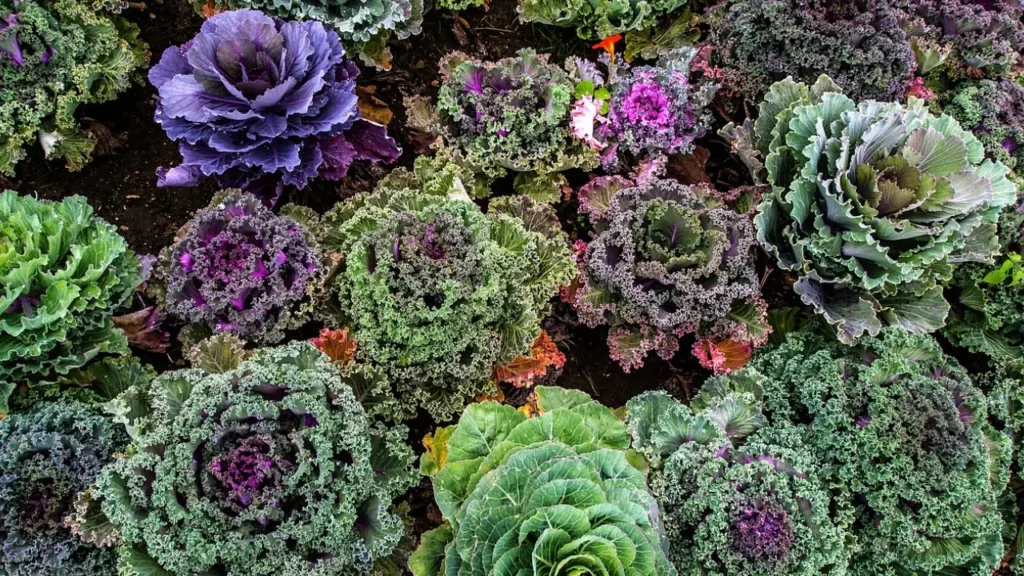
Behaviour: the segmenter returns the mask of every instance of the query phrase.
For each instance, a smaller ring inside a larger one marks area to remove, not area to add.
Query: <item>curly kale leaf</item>
[[[979,2],[972,0],[894,0],[893,5],[899,9],[903,26],[912,38],[919,73],[942,72],[952,79],[978,78],[982,77],[997,79],[1012,77],[1024,44],[1024,6],[1012,0],[1002,0]]]
[[[0,423],[0,565],[9,576],[90,576],[115,573],[117,559],[116,549],[110,548],[112,537],[93,543],[85,538],[84,530],[76,527],[76,501],[96,482],[102,466],[127,444],[128,438],[123,430],[92,407],[76,401],[64,401],[40,404],[34,411],[11,415]]]
[[[738,130],[730,125],[724,132],[753,134],[766,170],[761,174],[774,189],[759,207],[755,220],[759,243],[774,256],[782,269],[798,274],[795,290],[837,329],[840,339],[849,343],[866,333],[876,335],[883,325],[896,325],[913,332],[930,332],[943,327],[949,308],[940,286],[950,279],[956,262],[989,261],[997,250],[996,227],[1001,209],[1015,201],[1016,189],[1004,164],[984,159],[983,145],[949,116],[933,117],[919,100],[911,97],[906,105],[868,101],[858,104],[843,95],[838,86],[824,75],[812,87],[789,79],[774,84],[760,107],[758,120]]]
[[[414,172],[399,170],[381,182],[376,191],[340,205],[324,217],[319,234],[326,267],[333,266],[328,284],[334,326],[350,326],[358,346],[356,355],[385,371],[394,389],[376,401],[370,412],[397,418],[411,418],[422,407],[440,420],[448,419],[465,405],[466,400],[487,389],[492,369],[527,353],[540,332],[540,320],[544,317],[550,297],[573,278],[574,269],[566,240],[550,207],[539,205],[526,197],[495,202],[486,215],[466,195],[460,168],[422,158]]]
[[[139,29],[121,17],[97,9],[92,3],[75,0],[2,0],[0,4],[0,174],[14,176],[14,166],[26,155],[23,147],[38,139],[47,158],[65,158],[70,170],[77,170],[89,162],[96,141],[76,120],[75,113],[81,105],[111,101],[141,79],[140,71],[149,61],[148,47],[138,39]]]
[[[389,510],[393,498],[415,483],[412,451],[403,441],[406,429],[372,426],[352,392],[349,373],[341,372],[320,352],[305,341],[258,351],[235,369],[221,374],[192,369],[166,373],[151,384],[152,411],[149,425],[132,446],[129,456],[106,467],[98,484],[101,509],[122,532],[126,546],[121,558],[127,572],[153,566],[173,574],[218,572],[230,576],[322,576],[369,570],[375,560],[388,556],[403,536],[403,522]]]
[[[942,111],[957,120],[961,125],[969,128],[984,146],[986,155],[995,161],[1001,162],[1013,170],[1024,165],[1024,86],[1008,80],[997,82],[988,79],[974,82],[959,82],[954,89],[940,93]]]
[[[20,196],[11,190],[0,194],[0,318],[0,412],[8,412],[7,400],[17,384],[53,383],[103,353],[127,354],[127,338],[115,328],[112,319],[114,311],[126,304],[142,281],[139,261],[113,225],[93,216],[92,209],[82,197],[72,196],[59,203]]]
[[[539,414],[531,418],[511,407],[488,401],[468,407],[456,425],[439,431],[434,440],[444,441],[447,456],[441,463],[426,454],[420,467],[431,475],[437,502],[447,523],[423,536],[419,550],[410,559],[410,567],[416,576],[433,576],[456,573],[510,575],[555,570],[566,573],[615,573],[668,576],[675,574],[662,549],[658,505],[647,491],[646,481],[635,455],[628,452],[629,439],[624,425],[607,409],[580,392],[538,386],[537,390]]]

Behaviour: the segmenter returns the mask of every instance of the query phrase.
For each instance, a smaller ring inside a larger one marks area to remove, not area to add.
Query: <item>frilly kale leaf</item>
[[[681,574],[736,575],[782,574],[787,575],[844,574],[848,564],[843,542],[847,532],[832,519],[828,480],[821,475],[816,461],[795,430],[770,429],[760,411],[761,383],[743,373],[730,379],[714,378],[707,382],[691,409],[663,393],[646,393],[628,402],[625,412],[634,447],[652,458],[651,489],[662,508],[672,561]]]
[[[832,493],[835,520],[854,536],[849,565],[855,574],[915,573],[934,574],[960,569],[972,574],[990,574],[1002,558],[1000,496],[1008,482],[1011,452],[1009,438],[989,425],[987,400],[958,362],[945,355],[931,336],[911,334],[897,328],[884,328],[878,337],[865,338],[852,348],[820,335],[812,328],[791,333],[779,348],[755,356],[750,365],[763,386],[763,411],[773,427],[797,429]]]
[[[316,254],[305,230],[291,218],[275,215],[254,196],[236,191],[230,191],[214,200],[213,205],[199,212],[187,226],[182,238],[162,254],[162,273],[166,281],[167,310],[188,323],[207,325],[214,333],[231,332],[248,341],[258,343],[275,343],[284,337],[284,330],[302,324],[303,318],[298,306],[311,290],[318,265]]]
[[[522,21],[539,23],[564,27],[575,27],[579,37],[584,39],[599,40],[618,34],[652,27],[658,23],[659,19],[688,5],[690,0],[521,0],[518,9]]]
[[[620,177],[597,178],[580,191],[581,210],[588,213],[595,228],[595,239],[579,253],[580,285],[573,302],[583,322],[591,326],[611,325],[608,340],[611,355],[626,369],[637,368],[652,349],[668,360],[679,348],[679,339],[690,334],[719,341],[730,339],[750,349],[767,340],[766,307],[760,297],[759,279],[754,266],[754,229],[749,217],[731,210],[707,187],[682,185],[669,180],[652,180],[639,185]]]
[[[141,79],[139,71],[149,60],[148,46],[138,39],[139,29],[121,17],[96,8],[93,2],[74,0],[2,0],[0,4],[0,174],[14,176],[14,166],[25,156],[24,146],[38,140],[48,158],[65,158],[70,170],[76,170],[88,163],[95,144],[95,138],[80,126],[74,115],[81,105],[111,101]]]
[[[778,79],[791,76],[799,81],[812,82],[821,74],[827,74],[855,99],[875,99],[883,101],[902,101],[916,65],[908,35],[901,25],[900,14],[889,0],[838,2],[831,0],[725,0],[709,10],[710,35],[707,42],[715,48],[710,63],[720,70],[725,85],[756,101]]]

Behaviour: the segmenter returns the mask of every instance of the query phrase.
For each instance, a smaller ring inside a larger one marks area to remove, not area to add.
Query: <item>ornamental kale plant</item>
[[[571,168],[591,169],[597,166],[596,154],[571,137],[569,122],[573,85],[567,73],[559,67],[548,63],[547,55],[539,55],[529,49],[523,49],[518,56],[494,62],[480,62],[458,52],[447,55],[441,63],[442,84],[439,90],[437,107],[414,118],[414,126],[437,134],[443,141],[442,145],[462,164],[491,178],[502,176],[507,170],[538,176],[544,176]],[[411,108],[430,108],[422,99],[409,99]]]
[[[142,283],[139,261],[113,225],[93,216],[93,210],[82,197],[72,196],[59,203],[20,196],[11,191],[0,193],[0,294],[0,412],[9,412],[7,400],[18,384],[32,385],[53,383],[103,353],[127,354],[127,338],[113,325],[112,313],[129,302],[136,288]]]
[[[518,9],[521,22],[533,22],[564,27],[575,27],[580,38],[598,40],[611,36],[654,26],[663,17],[688,5],[688,0],[521,0]]]
[[[953,90],[942,93],[942,111],[955,119],[963,126],[970,128],[983,145],[987,156],[1006,165],[1013,170],[1024,166],[1024,86],[1011,81],[994,82],[987,79],[975,82],[960,82]]]
[[[73,0],[1,0],[0,5],[0,174],[13,177],[15,165],[26,156],[24,147],[38,139],[47,158],[64,158],[70,170],[76,170],[88,163],[95,144],[95,138],[77,122],[75,114],[80,105],[110,101],[142,78],[138,71],[149,62],[148,46],[138,39],[139,28],[117,15],[98,9],[92,3]]]
[[[757,124],[745,123],[743,141],[756,140],[756,151],[745,151],[749,155],[760,155],[766,169],[755,176],[766,178],[773,191],[759,207],[755,220],[759,243],[774,256],[781,268],[798,276],[794,288],[804,301],[835,326],[840,339],[848,344],[865,333],[876,335],[883,325],[897,325],[912,332],[930,332],[943,327],[949,308],[940,287],[952,277],[953,264],[969,261],[989,261],[997,251],[996,228],[1000,210],[1015,201],[1016,191],[1003,164],[984,159],[983,145],[949,116],[932,116],[921,101],[911,97],[906,105],[869,101],[858,104],[848,98],[825,75],[812,87],[788,79],[775,84],[761,105]],[[723,132],[736,132],[731,124]]]
[[[630,67],[620,63],[612,73],[610,86],[596,88],[592,78],[581,79],[575,92],[580,95],[571,112],[573,135],[601,154],[602,162],[607,170],[615,167],[619,151],[635,156],[644,154],[655,155],[684,154],[693,151],[693,141],[704,135],[712,120],[710,112],[705,109],[714,96],[718,86],[704,84],[694,85],[689,81],[690,63],[696,52],[688,47],[668,54],[655,66]],[[582,75],[578,66],[576,74]]]
[[[1014,361],[1024,361],[1024,291],[1024,237],[1024,215],[1018,207],[1011,206],[1003,212],[1000,223],[1001,256],[995,264],[972,263],[961,266],[947,288],[947,296],[952,304],[952,313],[942,334],[954,345],[966,348],[972,352],[986,354],[998,364]]]
[[[27,413],[11,415],[0,422],[0,537],[0,564],[5,574],[12,576],[91,576],[116,573],[117,551],[111,547],[116,534],[108,530],[97,541],[90,538],[99,535],[92,530],[103,527],[78,516],[79,507],[88,500],[88,493],[100,474],[101,467],[129,441],[121,428],[86,404],[65,400],[59,403],[46,403]]]
[[[350,382],[373,376],[363,368],[341,370],[307,342],[296,342],[280,348],[260,349],[234,369],[216,374],[193,368],[163,374],[152,383],[149,423],[126,457],[107,466],[101,475],[98,494],[102,510],[124,535],[121,571],[181,574],[219,573],[228,576],[323,576],[367,572],[375,561],[390,554],[403,535],[402,520],[390,511],[392,499],[416,482],[412,451],[404,442],[406,429],[371,424],[353,394]]]
[[[1003,527],[998,501],[1007,484],[1011,454],[1009,438],[988,424],[987,400],[962,367],[944,353],[931,336],[911,334],[894,326],[883,329],[878,337],[864,338],[851,348],[810,329],[790,333],[784,343],[772,351],[755,356],[750,365],[762,377],[764,414],[775,428],[795,428],[820,467],[821,480],[832,488],[836,523],[852,532],[850,566],[852,574],[930,574],[951,573],[990,574],[999,564],[1002,553],[1000,534]]]
[[[381,68],[389,68],[391,56],[387,43],[390,38],[404,39],[421,32],[423,9],[423,0],[380,0],[373,2],[360,0],[191,0],[198,11],[229,9],[254,9],[285,20],[313,20],[321,22],[338,34],[351,52],[358,54],[364,63]]]
[[[679,339],[690,334],[719,343],[726,339],[746,346],[746,352],[767,340],[766,306],[760,297],[759,279],[754,266],[754,229],[749,217],[731,210],[711,189],[701,186],[685,186],[669,180],[654,179],[639,185],[621,177],[597,178],[580,191],[581,210],[589,215],[596,235],[589,245],[578,244],[579,286],[572,301],[582,321],[589,326],[609,325],[608,345],[611,355],[626,371],[641,366],[648,353],[655,350],[663,359],[670,359],[679,348]]]
[[[207,177],[215,177],[223,188],[241,188],[265,194],[272,204],[287,184],[302,188],[317,175],[334,180],[344,177],[353,161],[363,159],[392,162],[401,152],[384,127],[360,117],[355,91],[356,65],[347,58],[338,36],[318,22],[284,22],[250,9],[219,13],[204,23],[199,34],[185,46],[168,48],[149,74],[150,81],[160,92],[155,118],[171,139],[177,141],[184,161],[179,167],[158,170],[158,186],[190,186]]]
[[[713,46],[712,63],[720,69],[725,84],[753,101],[765,93],[773,82],[789,76],[808,83],[822,74],[830,75],[854,99],[876,99],[882,101],[901,101],[916,65],[907,34],[901,26],[900,15],[889,0],[866,1],[808,0],[725,0],[710,11],[710,31],[709,44]]]
[[[304,229],[291,218],[275,215],[255,197],[246,193],[231,191],[215,199],[211,207],[200,211],[187,226],[179,241],[164,252],[163,262],[166,285],[166,303],[168,311],[186,322],[206,325],[214,332],[235,332],[241,339],[258,343],[273,343],[281,340],[285,329],[299,325],[304,319],[297,308],[311,289],[318,266],[317,257]]]
[[[515,408],[489,401],[469,406],[456,425],[440,429],[429,439],[430,449],[421,459],[421,471],[431,477],[435,498],[446,523],[424,534],[419,548],[410,559],[409,566],[415,576],[438,576],[442,574],[505,575],[554,573],[563,574],[623,574],[672,576],[676,573],[666,558],[661,540],[658,504],[647,491],[644,460],[628,450],[629,440],[625,427],[613,413],[581,392],[545,387],[536,388],[538,414],[531,418]]]
[[[893,4],[899,8],[904,27],[913,38],[919,73],[944,72],[953,79],[985,77],[995,79],[1012,77],[1019,60],[1019,53],[1024,47],[1024,6],[1017,0],[978,1],[974,0],[895,0]]]
[[[766,423],[757,404],[761,389],[755,378],[744,375],[727,380],[716,378],[706,382],[692,409],[660,392],[639,395],[627,404],[626,413],[633,446],[651,459],[650,488],[662,509],[672,562],[681,574],[705,574],[709,576],[847,574],[846,531],[831,520],[831,495],[815,459],[795,431],[763,429]]]
[[[329,306],[333,311],[332,325],[351,327],[357,345],[357,357],[385,370],[393,387],[371,412],[399,419],[414,417],[418,408],[424,408],[438,420],[447,420],[463,408],[467,400],[489,388],[492,369],[528,353],[539,332],[549,299],[573,279],[574,269],[567,242],[552,208],[520,196],[493,200],[486,216],[470,199],[463,184],[465,172],[448,162],[421,158],[412,173],[401,168],[383,180],[372,194],[359,195],[339,205],[323,218],[320,241],[328,271]]]

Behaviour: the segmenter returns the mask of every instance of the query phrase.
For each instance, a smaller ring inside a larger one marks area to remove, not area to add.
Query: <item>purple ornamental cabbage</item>
[[[197,214],[180,241],[170,248],[164,259],[167,288],[167,308],[170,313],[191,323],[205,323],[216,332],[234,332],[243,340],[271,343],[281,340],[283,333],[296,319],[295,308],[305,296],[317,267],[317,261],[303,229],[293,219],[275,215],[251,194],[235,192]]]
[[[598,131],[603,138],[614,143],[612,147],[635,155],[644,152],[670,154],[691,152],[694,140],[704,135],[712,119],[704,108],[714,96],[716,86],[691,86],[688,75],[690,61],[695,53],[688,49],[658,66],[645,66],[634,68],[620,81],[614,84],[608,112],[608,122],[601,125]]]
[[[361,118],[354,89],[359,68],[346,57],[338,35],[318,22],[281,21],[249,9],[219,13],[204,23],[199,34],[184,46],[168,48],[148,77],[160,94],[155,119],[177,143],[185,162],[171,169],[158,168],[158,187],[191,186],[206,177],[216,177],[222,187],[260,191],[275,202],[286,183],[303,189],[311,178],[341,179],[355,160],[394,161],[402,152],[383,126]]]

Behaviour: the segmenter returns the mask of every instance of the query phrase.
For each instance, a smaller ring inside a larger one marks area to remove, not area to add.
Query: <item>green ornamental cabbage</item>
[[[765,166],[756,173],[774,187],[759,208],[755,221],[759,241],[775,258],[782,269],[799,276],[794,287],[803,300],[835,326],[842,341],[849,343],[865,333],[876,335],[883,325],[896,325],[912,332],[927,333],[942,328],[950,306],[943,298],[941,285],[951,278],[954,263],[989,260],[997,251],[996,228],[1000,210],[1015,200],[1016,191],[1003,164],[984,159],[983,145],[949,116],[931,116],[923,101],[911,97],[907,104],[852,101],[825,75],[811,87],[788,79],[774,84],[761,105],[757,123],[726,127],[722,132],[737,139],[735,146],[749,166]]]
[[[650,486],[663,511],[672,560],[680,574],[715,576],[844,574],[847,567],[843,530],[832,521],[830,492],[814,458],[796,432],[764,428],[766,422],[758,407],[760,384],[747,374],[729,378],[717,377],[706,382],[691,408],[661,392],[646,393],[631,400],[625,409],[634,447],[651,459]]]
[[[447,523],[423,535],[419,548],[410,559],[410,570],[417,576],[468,574],[494,576],[612,574],[675,576],[661,543],[658,505],[647,491],[643,459],[629,450],[629,437],[623,424],[611,410],[594,402],[584,393],[548,387],[537,387],[539,415],[530,418],[515,408],[489,401],[469,406],[456,425],[436,431],[431,450],[421,460],[421,471],[431,476],[436,500]]]
[[[18,384],[52,383],[103,353],[127,353],[127,338],[111,321],[114,311],[126,304],[142,281],[139,261],[113,225],[93,216],[93,210],[82,197],[72,196],[59,203],[20,196],[12,191],[0,192],[0,412],[8,412],[7,399]]]
[[[320,245],[324,252],[324,268],[328,270],[328,303],[334,325],[351,327],[357,346],[357,357],[386,371],[392,388],[377,391],[365,403],[369,412],[400,419],[414,416],[422,407],[439,420],[447,420],[463,408],[468,399],[488,389],[492,369],[528,352],[538,334],[550,298],[575,276],[568,244],[552,208],[521,196],[493,200],[486,215],[470,199],[465,190],[462,170],[451,164],[423,158],[412,173],[401,168],[380,182],[375,192],[354,197],[324,216],[320,225]]]
[[[850,575],[962,573],[987,576],[998,566],[1002,555],[1000,497],[1008,483],[1011,452],[1009,438],[988,424],[988,401],[957,361],[945,355],[933,338],[890,327],[883,329],[878,337],[865,338],[851,348],[814,331],[813,327],[790,333],[784,343],[770,352],[757,354],[748,366],[763,387],[762,411],[772,426],[783,431],[794,427],[818,465],[818,475],[832,492],[834,521],[850,531]]]
[[[404,443],[406,429],[370,424],[350,385],[373,374],[365,369],[341,370],[309,343],[297,342],[282,347],[255,351],[251,358],[222,373],[193,369],[165,373],[150,385],[151,413],[125,458],[109,463],[101,475],[98,494],[102,510],[123,535],[122,572],[129,574],[255,576],[335,576],[369,571],[374,562],[389,556],[404,535],[403,521],[390,510],[392,499],[415,483],[412,450]]]

